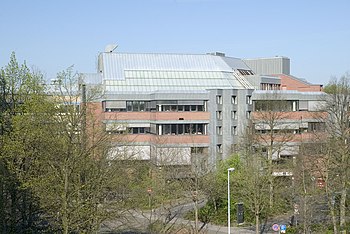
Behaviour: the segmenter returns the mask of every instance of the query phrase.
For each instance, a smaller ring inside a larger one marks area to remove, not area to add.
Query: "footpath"
[[[227,234],[228,232],[228,227],[226,226],[220,226],[211,224],[207,224],[204,229],[203,232],[203,233],[210,234]],[[231,234],[251,234],[255,233],[255,231],[247,229],[247,228],[236,227],[232,227],[230,228]],[[201,223],[200,224],[201,226]]]
[[[118,219],[109,221],[104,223],[101,228],[99,232],[101,234],[113,233],[124,234],[147,234],[147,232],[140,230],[146,230],[148,225],[156,221],[160,221],[169,225],[182,225],[194,228],[196,223],[194,221],[185,219],[184,215],[189,211],[193,210],[193,203],[189,202],[184,202],[184,203],[156,209],[152,210],[152,213],[150,210],[146,211],[138,210],[129,210],[123,213],[123,215]],[[211,224],[206,224],[204,228],[199,232],[202,234],[228,234],[228,227]],[[231,234],[251,234],[255,233],[254,227],[230,227]],[[267,228],[263,233],[272,234],[276,233],[271,230],[271,228]],[[199,208],[205,204],[205,200],[199,202]],[[201,227],[204,223],[199,222],[197,227]],[[273,225],[270,223],[266,225],[269,227]],[[116,230],[126,230],[124,231],[118,231]]]
[[[151,217],[150,212],[141,213],[133,211],[124,216],[123,220],[117,220],[106,222],[102,226],[99,232],[101,234],[115,233],[122,234],[147,234],[147,232],[141,231],[146,229],[149,224],[150,220],[155,221],[160,220],[164,220],[164,215],[155,214],[153,213]],[[199,232],[202,234],[228,234],[228,226],[221,226],[210,224],[206,224],[204,228]],[[194,228],[195,226],[195,222],[180,217],[176,217],[169,222],[168,225],[174,224],[178,225],[182,225]],[[230,227],[231,234],[252,234],[256,232],[248,228],[242,227]],[[198,226],[200,227],[204,224],[199,221]],[[126,230],[124,231],[116,232],[116,230]]]

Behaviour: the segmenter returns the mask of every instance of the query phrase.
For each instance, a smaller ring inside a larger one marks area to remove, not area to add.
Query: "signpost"
[[[281,226],[280,224],[280,233],[286,233],[286,225],[282,224]]]
[[[280,227],[278,224],[273,224],[272,228],[274,232],[275,230],[275,232],[279,231]]]

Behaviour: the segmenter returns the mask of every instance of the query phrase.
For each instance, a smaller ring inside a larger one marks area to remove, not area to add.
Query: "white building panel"
[[[191,149],[189,148],[172,148],[168,147],[170,148],[157,148],[156,151],[156,164],[159,165],[190,165],[191,163]]]
[[[140,146],[135,145],[131,146],[121,146],[113,147],[110,151],[109,155],[109,159],[114,160],[150,160],[150,146]]]

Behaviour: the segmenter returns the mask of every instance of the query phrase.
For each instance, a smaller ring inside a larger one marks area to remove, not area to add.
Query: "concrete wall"
[[[247,59],[243,59],[244,62],[253,70],[255,74],[262,75],[280,74],[284,74],[289,75],[290,73],[290,59],[286,57],[275,56],[277,57],[267,58]]]

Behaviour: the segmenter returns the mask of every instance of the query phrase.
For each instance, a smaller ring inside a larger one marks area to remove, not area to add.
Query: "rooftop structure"
[[[286,57],[280,56],[274,56],[276,57],[268,58],[247,59],[243,59],[244,62],[257,74],[262,75],[281,74],[290,75],[290,59]]]
[[[116,139],[114,136],[126,133],[126,141],[114,141],[115,146],[111,155],[116,158],[119,152],[129,151],[134,159],[145,160],[150,160],[158,165],[180,165],[191,166],[196,165],[205,170],[215,167],[217,162],[230,156],[234,151],[252,118],[257,103],[263,101],[271,92],[275,93],[282,88],[283,80],[275,74],[284,74],[289,77],[289,59],[285,57],[257,60],[244,60],[237,58],[227,57],[222,53],[200,54],[155,54],[117,53],[113,50],[101,53],[98,59],[98,71],[94,74],[83,74],[82,79],[87,85],[100,84],[103,90],[103,96],[88,105],[95,110],[105,128],[111,135],[111,139]],[[289,92],[283,90],[278,92],[280,98],[290,103],[289,112],[307,111],[312,109],[321,93]],[[293,84],[285,82],[288,88]],[[302,91],[316,91],[306,88]]]

